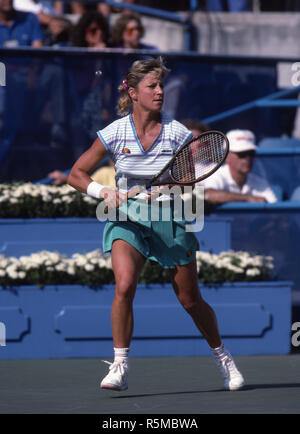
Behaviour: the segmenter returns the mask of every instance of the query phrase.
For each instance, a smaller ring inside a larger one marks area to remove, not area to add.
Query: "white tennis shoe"
[[[226,349],[221,357],[213,356],[224,380],[224,385],[225,389],[232,391],[240,390],[245,384],[243,376],[237,368],[233,359],[230,353]]]
[[[116,362],[112,363],[103,360],[103,362],[110,365],[109,369],[109,373],[105,376],[101,383],[100,388],[118,391],[128,390],[128,376],[129,368],[127,363],[121,362]]]

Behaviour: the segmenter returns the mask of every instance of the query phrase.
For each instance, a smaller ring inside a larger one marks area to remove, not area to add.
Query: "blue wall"
[[[271,204],[255,203],[230,203],[218,207],[214,215],[219,217],[224,216],[232,218],[231,235],[231,246],[233,250],[245,250],[255,252],[258,254],[269,255],[274,258],[274,270],[273,275],[275,279],[286,279],[294,281],[293,294],[293,304],[300,304],[300,279],[299,256],[300,234],[300,202],[292,202],[288,201]]]
[[[0,254],[18,257],[42,250],[57,251],[66,255],[87,252],[97,249],[102,249],[102,236],[105,222],[100,222],[95,218],[88,218],[84,219],[78,218],[61,218],[59,219],[0,219]],[[225,217],[213,217],[206,219],[204,229],[199,232],[195,232],[199,242],[201,250],[219,253],[225,250],[229,250],[231,245],[231,218]]]
[[[14,288],[10,290],[0,290],[0,319],[6,326],[6,346],[0,346],[0,359],[30,358],[101,357],[113,357],[113,345],[111,336],[110,313],[114,287],[108,285],[98,289],[67,285],[65,286],[50,286],[42,289],[32,286]],[[227,284],[221,287],[202,288],[202,295],[213,307],[216,311],[223,340],[233,354],[249,355],[254,354],[287,354],[290,350],[290,330],[291,320],[290,287],[289,282],[267,283],[256,283]],[[139,285],[134,302],[135,310],[135,327],[131,349],[131,356],[190,356],[209,355],[209,347],[188,315],[180,305],[170,285]]]

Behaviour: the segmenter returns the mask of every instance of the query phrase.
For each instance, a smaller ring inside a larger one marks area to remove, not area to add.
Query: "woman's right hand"
[[[105,187],[101,189],[100,193],[100,197],[104,199],[105,202],[108,209],[111,209],[119,207],[123,203],[127,200],[127,195],[108,187]]]

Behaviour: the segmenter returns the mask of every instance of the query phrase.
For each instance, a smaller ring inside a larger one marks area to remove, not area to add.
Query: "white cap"
[[[243,152],[251,150],[256,150],[257,148],[256,144],[255,143],[255,137],[253,133],[249,130],[240,130],[236,129],[238,130],[232,130],[227,133],[227,137],[229,141],[229,150],[232,152]]]

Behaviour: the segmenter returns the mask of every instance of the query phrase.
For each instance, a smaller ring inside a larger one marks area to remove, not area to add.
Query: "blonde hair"
[[[117,106],[118,115],[122,116],[129,115],[132,103],[131,97],[129,96],[128,89],[131,87],[136,88],[141,80],[149,73],[153,72],[157,73],[159,79],[163,79],[170,71],[164,64],[162,56],[157,58],[158,59],[140,60],[134,62],[131,68],[127,73],[126,78],[118,88],[118,90],[120,93],[120,97]]]

